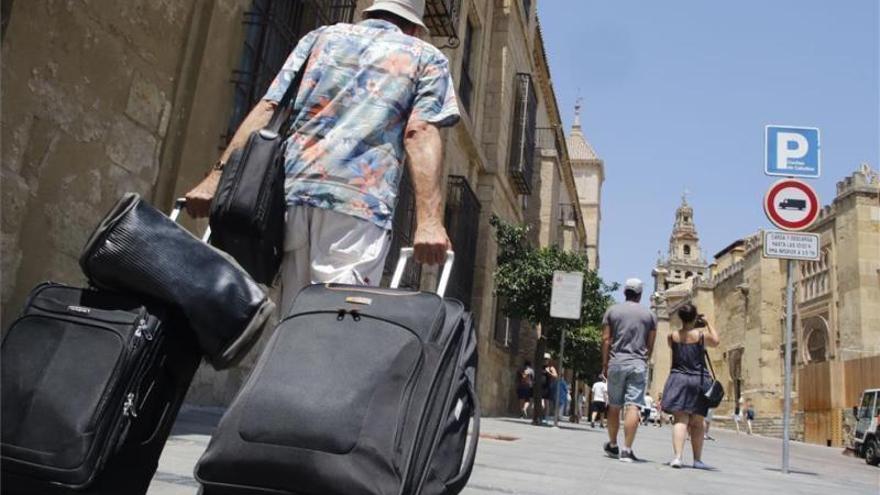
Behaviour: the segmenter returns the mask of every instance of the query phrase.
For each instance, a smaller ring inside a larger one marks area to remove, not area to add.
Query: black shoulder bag
[[[210,212],[211,243],[234,257],[258,282],[269,285],[273,282],[283,256],[285,213],[284,183],[285,179],[284,162],[285,146],[290,114],[289,108],[297,95],[309,58],[303,63],[278,104],[268,126],[252,133],[244,147],[233,152],[224,168]]]
[[[703,389],[703,396],[710,409],[718,406],[724,398],[724,390],[722,385],[716,378],[715,372],[708,354],[705,348],[704,339],[703,335],[701,333],[700,342],[701,346],[703,349],[703,356],[704,360],[703,365],[704,371],[701,375],[701,383],[703,383],[702,378],[705,374],[705,363],[708,363],[711,373],[712,380],[709,382],[708,387],[704,386]]]

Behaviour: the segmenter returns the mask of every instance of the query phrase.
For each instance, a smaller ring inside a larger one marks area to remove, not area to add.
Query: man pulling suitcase
[[[282,314],[288,314],[296,294],[308,284],[331,282],[378,286],[390,244],[390,235],[403,163],[408,158],[416,199],[415,261],[439,265],[451,246],[442,221],[442,145],[439,128],[456,124],[459,115],[447,58],[438,49],[414,36],[423,28],[424,0],[376,0],[358,24],[338,24],[314,30],[299,41],[263,98],[246,117],[209,175],[187,194],[187,209],[193,217],[207,217],[225,164],[232,152],[244,146],[250,134],[267,125],[288,86],[302,70],[302,84],[293,106],[292,123],[284,158],[287,213],[282,267]]]

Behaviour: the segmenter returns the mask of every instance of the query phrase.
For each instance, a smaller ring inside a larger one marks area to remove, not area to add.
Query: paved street
[[[634,451],[645,461],[637,464],[625,464],[605,457],[600,448],[606,437],[604,431],[587,426],[565,424],[559,429],[534,427],[521,420],[497,418],[484,420],[483,432],[473,477],[464,495],[507,494],[534,495],[557,494],[696,494],[702,495],[786,493],[809,494],[880,494],[880,469],[866,465],[863,460],[841,455],[841,449],[794,443],[792,449],[792,469],[797,472],[786,476],[779,473],[780,441],[773,439],[747,436],[721,430],[712,432],[718,441],[708,442],[704,460],[717,468],[713,473],[690,469],[675,470],[664,465],[671,455],[670,428],[642,427]],[[219,411],[186,409],[182,414],[161,461],[149,495],[195,495],[197,486],[191,475],[194,464],[205,447],[212,427],[219,417]]]

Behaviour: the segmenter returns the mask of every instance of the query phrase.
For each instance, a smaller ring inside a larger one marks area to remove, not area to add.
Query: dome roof
[[[574,121],[571,132],[566,140],[570,158],[572,160],[592,160],[599,159],[594,149],[586,139],[582,131],[580,121],[580,101],[575,108],[575,114]]]

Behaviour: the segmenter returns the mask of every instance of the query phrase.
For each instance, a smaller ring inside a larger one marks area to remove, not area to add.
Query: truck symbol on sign
[[[806,209],[807,201],[803,199],[786,198],[778,204],[780,209],[794,209],[802,211]]]

